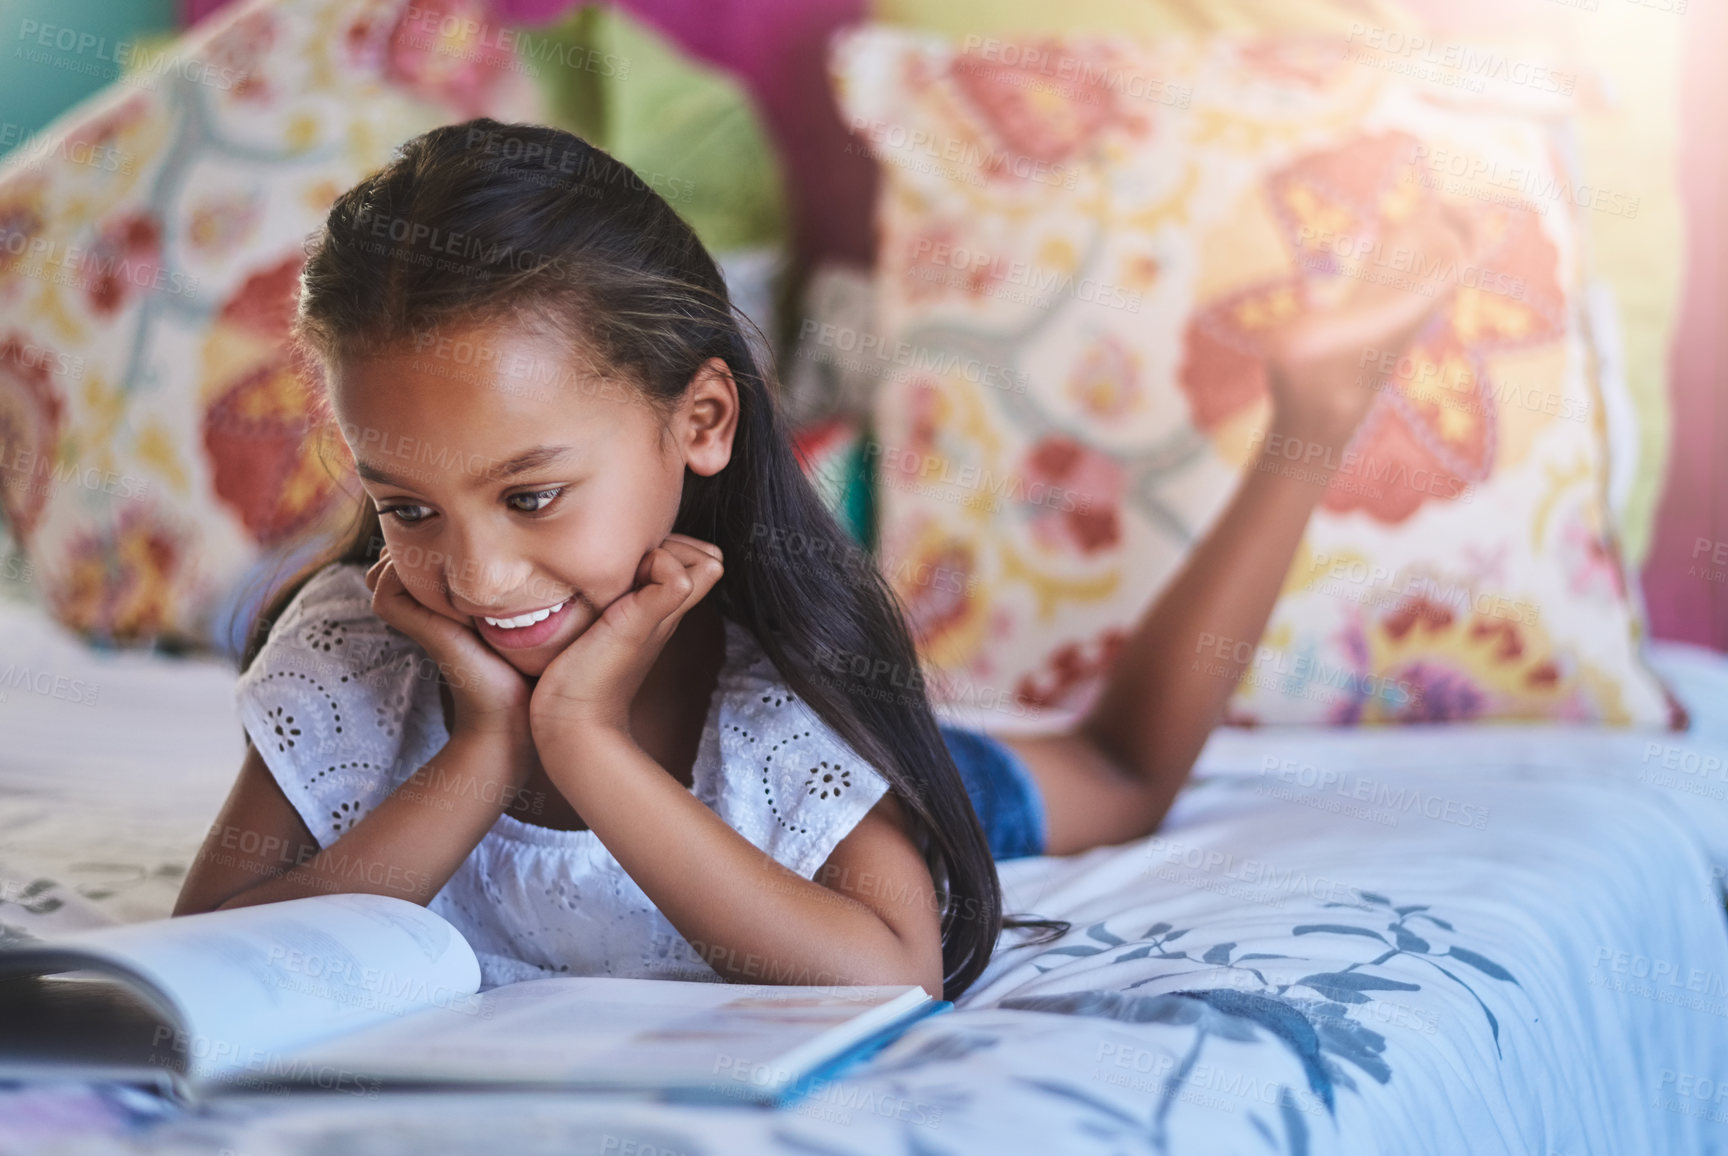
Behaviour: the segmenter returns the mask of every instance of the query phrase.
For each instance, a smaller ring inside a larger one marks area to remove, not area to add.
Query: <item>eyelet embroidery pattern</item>
[[[287,713],[284,707],[278,706],[268,711],[267,720],[277,738],[277,751],[285,751],[295,746],[297,738],[303,733],[295,724],[295,717]]]
[[[346,638],[346,627],[343,623],[327,617],[321,624],[306,627],[300,634],[301,641],[309,648],[329,654],[336,648],[344,645]]]
[[[338,810],[331,810],[332,828],[333,834],[340,835],[344,830],[351,828],[360,815],[359,800],[355,799],[348,802],[341,803]]]
[[[851,772],[837,763],[823,759],[806,769],[803,787],[805,795],[825,800],[838,800],[844,790],[852,786]],[[804,730],[772,745],[768,753],[763,756],[760,778],[766,803],[777,821],[783,828],[801,835],[810,833],[810,827],[791,822],[783,812],[781,801],[776,798],[770,782],[774,753],[798,740],[810,738],[812,731]],[[754,743],[756,739],[745,729],[733,724],[734,728]]]
[[[281,705],[267,711],[267,721],[277,737],[277,748],[280,753],[295,747],[302,731],[296,724],[296,719]],[[266,684],[277,678],[299,678],[325,698],[331,712],[334,732],[340,735],[343,731],[341,710],[337,701],[322,684],[303,672],[292,670],[276,670],[268,673],[262,681]]]
[[[408,689],[404,687],[389,697],[375,704],[374,710],[376,723],[380,731],[389,738],[397,737],[410,707],[410,697]]]
[[[362,565],[336,566],[309,585],[243,683],[242,706],[248,728],[323,845],[340,838],[447,739],[436,683],[418,675],[427,660],[421,649],[372,616]],[[428,904],[469,938],[487,985],[559,974],[614,975],[718,981],[718,975],[652,904],[590,831],[574,835],[521,831],[508,822],[482,840]],[[808,876],[885,784],[803,708],[763,654],[730,623],[727,659],[712,707],[714,730],[705,729],[693,786],[703,802],[776,859]],[[277,678],[304,678],[305,683],[276,683]]]
[[[821,760],[819,765],[809,768],[806,781],[806,793],[822,799],[838,798],[844,790],[852,787],[851,772],[843,768],[837,763],[831,764],[826,760]]]
[[[352,587],[363,587],[363,574],[356,568],[351,575],[339,568],[313,579],[290,606],[242,683],[242,713],[254,711],[247,725],[259,747],[273,759],[289,759],[299,780],[289,794],[313,805],[305,814],[323,843],[349,830],[391,784],[391,772],[413,727],[408,717],[415,705],[412,685],[402,686],[401,658],[387,642],[386,628],[368,621],[369,606]],[[350,716],[361,716],[377,707],[379,730],[352,727]],[[424,761],[419,740],[409,761]]]
[[[378,774],[388,769],[366,760],[355,760],[331,764],[314,774],[307,780],[308,784],[320,784],[331,786],[344,779],[358,779],[362,782],[369,782],[375,780]],[[331,777],[328,783],[323,782],[327,777]]]

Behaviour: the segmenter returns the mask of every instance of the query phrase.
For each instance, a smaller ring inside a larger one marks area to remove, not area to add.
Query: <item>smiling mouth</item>
[[[530,650],[547,644],[560,635],[570,620],[580,599],[574,596],[556,605],[520,615],[502,618],[479,616],[473,619],[477,633],[497,650]]]
[[[499,629],[521,629],[540,622],[562,610],[567,603],[567,601],[545,608],[521,615],[507,618],[495,618],[482,616],[483,621]]]

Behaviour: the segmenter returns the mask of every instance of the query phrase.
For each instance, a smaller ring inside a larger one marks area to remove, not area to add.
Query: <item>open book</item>
[[[889,1041],[914,1020],[952,1006],[915,986],[801,987],[686,981],[567,977],[530,980],[480,991],[480,967],[470,946],[449,922],[413,902],[358,892],[317,896],[83,932],[0,950],[0,1080],[43,1077],[144,1082],[189,1103],[230,1092],[304,1087],[367,1094],[381,1087],[449,1084],[603,1092],[664,1098],[784,1103]]]

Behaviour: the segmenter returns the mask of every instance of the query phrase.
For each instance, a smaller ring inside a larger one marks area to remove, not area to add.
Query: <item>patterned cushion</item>
[[[785,231],[773,149],[736,81],[677,52],[641,23],[611,12],[534,31],[499,26],[484,0],[258,0],[225,10],[61,120],[0,167],[0,509],[43,602],[60,621],[97,640],[238,651],[256,603],[353,516],[353,482],[346,448],[319,413],[312,367],[293,365],[284,343],[304,247],[339,192],[388,161],[397,144],[434,126],[486,114],[502,121],[566,123],[590,101],[605,116],[593,135],[653,180],[713,246],[738,305],[768,332]],[[592,33],[597,47],[578,48],[576,34]],[[728,164],[749,177],[728,182]]]
[[[1127,631],[1227,500],[1236,478],[1266,437],[1267,397],[1259,334],[1349,276],[1398,278],[1411,262],[1377,241],[1422,198],[1449,198],[1491,239],[1480,265],[1457,269],[1433,323],[1403,361],[1370,362],[1380,393],[1306,532],[1263,640],[1213,639],[1217,647],[1253,655],[1227,713],[1233,721],[1339,723],[1536,717],[1648,726],[1672,722],[1669,696],[1640,659],[1641,622],[1628,594],[1604,495],[1607,467],[1594,353],[1584,321],[1579,223],[1563,203],[1533,205],[1520,192],[1553,180],[1549,118],[1567,111],[1560,87],[1413,85],[1388,67],[1343,66],[1350,45],[1324,37],[1136,41],[1079,36],[1016,44],[977,38],[967,44],[875,25],[838,41],[830,65],[853,129],[882,162],[877,303],[882,342],[914,350],[923,371],[890,379],[876,402],[881,560],[893,575],[960,571],[968,582],[900,583],[941,702],[1001,726],[1084,710]],[[1453,158],[1482,159],[1495,182],[1454,176]]]
[[[0,171],[0,505],[34,567],[44,602],[61,621],[98,639],[229,645],[240,601],[286,566],[278,552],[351,515],[346,456],[314,419],[310,391],[283,348],[304,238],[317,229],[336,194],[387,159],[397,143],[438,124],[486,111],[504,118],[534,110],[531,81],[509,69],[509,54],[440,41],[428,6],[395,0],[298,0],[235,5],[49,128],[41,147],[10,156]],[[443,11],[479,15],[481,6],[445,0]]]
[[[1648,553],[1670,448],[1669,351],[1682,300],[1684,226],[1679,183],[1679,131],[1683,48],[1690,31],[1674,6],[1585,0],[1513,5],[1484,0],[1145,0],[956,0],[872,0],[870,11],[876,20],[950,36],[1022,39],[1042,33],[1101,32],[1149,40],[1180,33],[1325,34],[1353,36],[1359,45],[1373,38],[1398,50],[1389,65],[1420,70],[1428,61],[1472,52],[1468,67],[1480,74],[1540,62],[1576,81],[1578,108],[1555,159],[1570,170],[1570,183],[1549,193],[1585,205],[1586,244],[1601,315],[1596,328],[1622,331],[1602,386],[1622,392],[1621,404],[1611,404],[1608,423],[1615,478],[1610,494],[1628,568],[1641,568]],[[1444,75],[1422,78],[1435,85],[1455,79]],[[1651,19],[1653,6],[1667,18]]]

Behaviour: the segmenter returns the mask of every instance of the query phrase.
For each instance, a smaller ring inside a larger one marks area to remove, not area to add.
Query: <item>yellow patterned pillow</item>
[[[537,98],[509,50],[484,39],[484,0],[257,0],[233,6],[168,47],[128,53],[133,70],[7,158],[0,172],[0,510],[30,559],[43,600],[61,621],[88,635],[117,642],[161,640],[233,650],[248,600],[290,563],[279,554],[351,513],[346,456],[312,419],[313,399],[283,346],[305,237],[317,230],[337,193],[386,161],[397,144],[436,125],[485,113],[505,119],[537,119]],[[49,28],[41,51],[73,68],[87,63]]]
[[[1171,657],[1204,664],[1222,654],[1252,654],[1228,712],[1235,722],[1359,723],[1526,717],[1655,726],[1675,721],[1672,700],[1645,666],[1604,493],[1607,463],[1594,356],[1582,311],[1580,229],[1568,201],[1543,195],[1558,180],[1550,126],[1568,112],[1567,76],[1411,77],[1408,62],[1378,46],[1325,37],[1219,37],[1143,42],[1092,36],[962,43],[875,25],[838,40],[830,66],[853,132],[881,163],[877,341],[911,353],[876,401],[881,558],[911,612],[939,701],[991,728],[1046,724],[1087,706],[1125,633],[1215,516],[1267,432],[1262,333],[1350,276],[1398,280],[1420,259],[1380,240],[1425,198],[1450,199],[1488,240],[1479,263],[1452,270],[1435,318],[1403,359],[1363,358],[1380,392],[1311,523],[1263,640],[1210,639],[1217,652]]]

